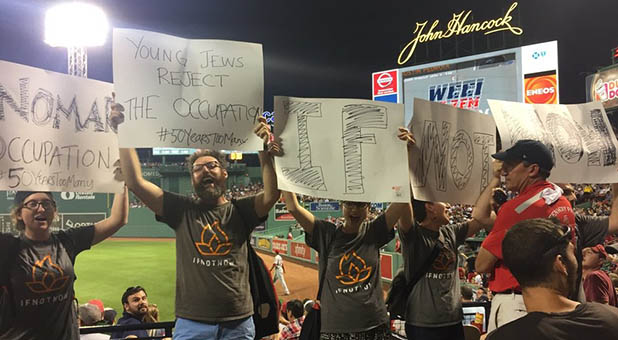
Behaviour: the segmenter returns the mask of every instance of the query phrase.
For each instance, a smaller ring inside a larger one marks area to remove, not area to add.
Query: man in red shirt
[[[489,331],[525,315],[526,310],[521,293],[521,289],[517,281],[503,262],[502,247],[502,241],[507,231],[518,222],[533,218],[556,218],[563,224],[575,228],[575,217],[571,206],[566,198],[562,196],[562,190],[547,180],[554,165],[552,153],[543,143],[533,140],[520,140],[507,150],[491,155],[496,159],[503,162],[500,171],[494,171],[494,177],[489,185],[481,195],[487,196],[487,203],[493,189],[500,184],[500,176],[505,176],[505,185],[508,190],[519,193],[516,197],[502,205],[495,218],[492,230],[482,244],[475,263],[476,271],[482,273],[494,273],[488,285],[495,295],[492,304],[488,330]],[[491,216],[488,208],[487,215]],[[482,216],[478,221],[483,221]]]
[[[583,275],[584,281],[583,283],[586,301],[591,302],[595,302],[617,306],[616,296],[613,284],[608,274],[600,269],[607,257],[607,253],[602,244],[598,244],[593,247],[583,248],[583,260],[582,264],[583,268]]]

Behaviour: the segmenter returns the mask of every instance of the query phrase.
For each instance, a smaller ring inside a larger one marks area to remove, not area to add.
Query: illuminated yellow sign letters
[[[417,22],[414,32],[415,36],[401,51],[398,58],[398,64],[403,65],[411,58],[418,44],[437,40],[450,38],[454,35],[460,35],[485,31],[485,35],[507,30],[516,35],[521,35],[524,31],[519,27],[515,27],[510,24],[512,18],[511,14],[518,5],[515,1],[507,11],[504,16],[499,18],[468,24],[466,22],[472,11],[471,10],[454,13],[452,19],[448,22],[446,31],[440,30],[436,30],[439,24],[438,18],[432,23],[428,31],[424,32],[429,21]]]

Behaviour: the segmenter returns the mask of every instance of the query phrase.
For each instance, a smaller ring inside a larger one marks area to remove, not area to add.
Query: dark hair
[[[508,196],[505,190],[501,188],[497,187],[499,188],[494,188],[492,193],[492,197],[495,203],[499,206],[503,205],[507,200]]]
[[[566,235],[562,226],[552,220],[548,219],[537,218],[521,221],[511,228],[506,234],[502,243],[502,247],[504,262],[514,276],[522,287],[528,287],[543,286],[549,283],[555,256],[559,254],[566,258],[566,250],[570,239],[570,235]]]
[[[193,165],[196,160],[201,157],[208,156],[215,158],[223,169],[227,169],[227,162],[224,154],[220,152],[215,150],[205,149],[201,149],[196,151],[186,159],[188,170],[192,172]]]
[[[425,220],[427,213],[426,209],[425,204],[430,202],[422,201],[414,199],[412,203],[413,208],[413,212],[415,221],[419,223]]]
[[[303,305],[301,301],[297,299],[295,299],[287,302],[286,307],[287,311],[291,312],[292,314],[295,318],[299,318],[303,316],[304,314],[304,310]]]
[[[128,297],[142,291],[147,295],[145,289],[140,286],[136,286],[134,287],[128,287],[123,294],[121,300],[121,302],[124,306],[124,304],[128,304]]]
[[[473,291],[470,287],[463,285],[465,286],[461,286],[461,294],[463,298],[467,300],[471,300],[473,297]]]

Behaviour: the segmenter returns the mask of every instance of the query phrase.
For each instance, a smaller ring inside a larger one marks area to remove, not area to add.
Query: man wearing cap
[[[494,175],[490,184],[481,195],[478,202],[489,202],[493,188],[500,184],[500,176],[504,176],[506,189],[518,193],[517,196],[503,205],[496,215],[492,230],[483,242],[478,254],[475,264],[477,272],[493,274],[488,287],[496,294],[493,300],[488,329],[489,332],[502,325],[525,315],[526,310],[521,293],[521,289],[517,281],[503,262],[502,249],[502,241],[507,231],[517,222],[533,218],[556,218],[563,224],[575,227],[575,217],[571,206],[567,199],[562,195],[562,191],[547,180],[554,165],[552,153],[543,143],[533,140],[519,140],[510,149],[491,155],[497,160],[502,161],[500,168],[494,165]],[[488,225],[488,216],[492,217],[490,203],[479,205],[472,217]]]
[[[103,320],[103,316],[98,305],[87,303],[79,306],[78,311],[79,321],[80,327],[89,326],[95,326]],[[89,334],[80,334],[80,340],[106,340],[110,339],[110,335],[99,333],[93,333]]]
[[[583,270],[583,283],[586,301],[591,302],[597,302],[614,306],[618,306],[614,287],[609,276],[605,271],[601,270],[601,266],[607,257],[607,252],[602,244],[597,244],[597,245],[583,249],[583,260],[582,264]]]

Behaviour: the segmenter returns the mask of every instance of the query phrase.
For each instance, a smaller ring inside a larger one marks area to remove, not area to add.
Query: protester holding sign
[[[408,283],[414,277],[420,276],[407,299],[406,318],[406,334],[409,339],[464,339],[462,322],[463,318],[458,270],[458,247],[464,243],[467,237],[470,237],[486,226],[474,219],[462,223],[450,224],[448,205],[442,202],[430,202],[413,199],[413,216],[414,224],[402,222],[398,229],[402,244],[405,276]],[[414,139],[409,131],[404,131],[408,139]]]
[[[411,208],[409,203],[391,203],[385,212],[372,221],[367,221],[370,203],[345,201],[342,204],[345,223],[340,227],[328,221],[316,219],[314,215],[300,205],[294,193],[283,191],[282,194],[288,210],[305,230],[307,244],[318,252],[326,261],[319,261],[319,276],[323,283],[321,299],[321,339],[390,339],[390,331],[380,278],[380,248],[394,238],[394,226],[400,218],[411,221]]]
[[[517,222],[532,218],[546,218],[553,217],[557,218],[564,224],[575,228],[575,217],[571,206],[566,198],[562,194],[562,189],[547,181],[554,164],[551,151],[542,143],[537,140],[519,140],[513,147],[491,156],[503,162],[500,173],[495,172],[491,183],[480,196],[486,199],[486,205],[479,202],[478,206],[486,208],[484,213],[477,211],[478,215],[473,213],[481,222],[490,217],[489,190],[498,185],[500,175],[505,177],[506,188],[511,191],[518,192],[518,196],[502,205],[496,216],[493,229],[483,242],[475,263],[477,272],[486,273],[494,272],[489,287],[495,294],[492,304],[488,332],[502,325],[525,315],[526,311],[519,284],[502,261],[502,241],[507,231]]]
[[[254,312],[251,293],[249,287],[249,271],[247,242],[253,229],[265,220],[280,195],[276,185],[276,176],[270,155],[264,150],[259,153],[265,190],[257,195],[229,201],[224,196],[228,174],[224,155],[214,150],[200,149],[187,159],[196,199],[165,191],[142,177],[140,162],[134,149],[120,149],[121,164],[129,189],[145,203],[157,216],[157,220],[167,223],[176,233],[177,264],[176,301],[175,313],[177,317],[174,339],[254,339],[255,329],[252,317]],[[254,131],[265,143],[269,140],[270,132],[264,118],[260,118],[259,123]]]
[[[51,192],[29,191],[20,191],[15,195],[14,204],[11,215],[15,227],[21,235],[0,234],[0,294],[0,339],[79,339],[78,325],[74,301],[74,262],[78,254],[112,235],[128,221],[128,197],[126,186],[124,192],[115,195],[109,217],[93,225],[52,232],[51,227],[57,213],[54,196]]]

